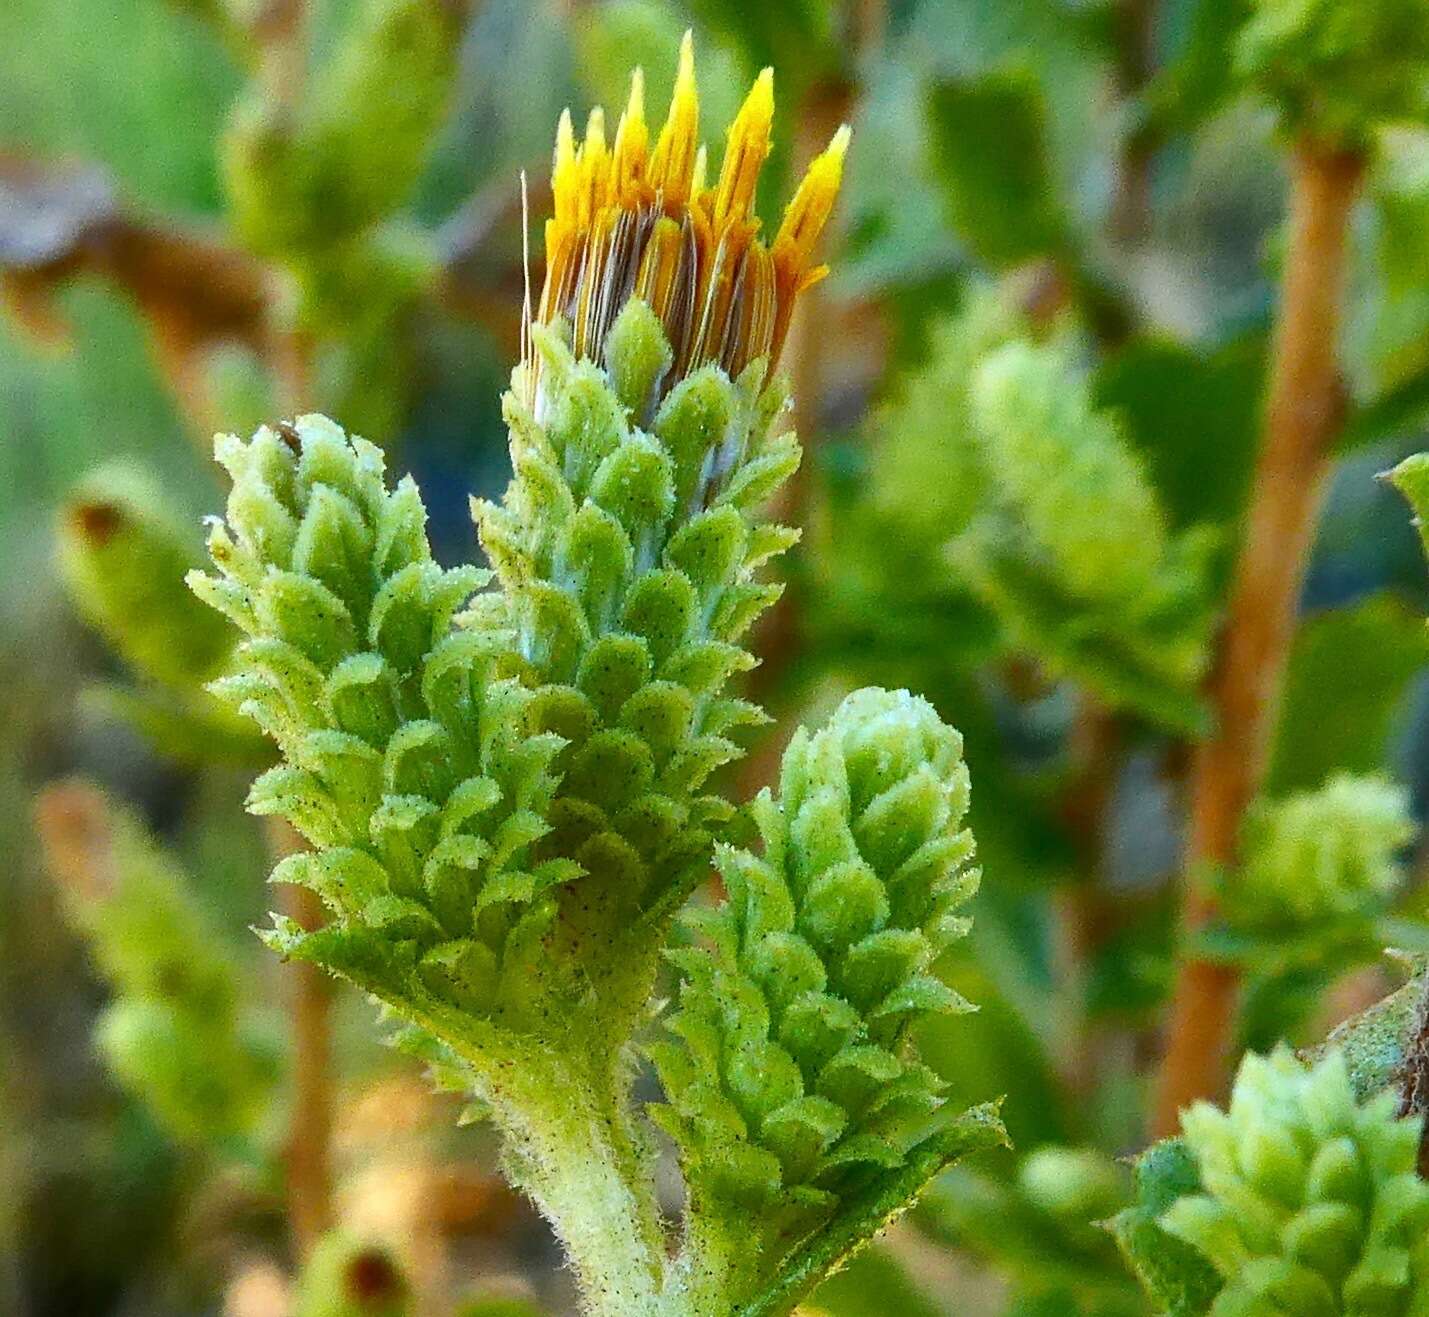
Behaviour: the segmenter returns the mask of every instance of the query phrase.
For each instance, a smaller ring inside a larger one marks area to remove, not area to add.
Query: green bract
[[[1276,104],[1287,127],[1324,147],[1356,150],[1366,144],[1377,125],[1398,120],[1424,120],[1429,114],[1429,30],[1420,0],[1280,0],[1254,0],[1251,17],[1241,32],[1236,50],[1237,68]]]
[[[961,827],[969,796],[959,734],[941,723],[929,704],[906,693],[867,689],[848,697],[822,731],[797,734],[784,756],[778,803],[765,791],[755,804],[764,853],[722,848],[719,859],[729,899],[691,919],[709,947],[671,953],[684,977],[679,1007],[667,1025],[677,1039],[652,1048],[671,1105],[659,1112],[666,1127],[691,1154],[686,1173],[691,1192],[727,1234],[708,1251],[733,1276],[755,1277],[776,1262],[787,1232],[803,1227],[871,1176],[900,1168],[940,1104],[938,1081],[908,1047],[908,1025],[929,1012],[971,1009],[929,971],[940,952],[968,927],[956,911],[977,887],[972,836]],[[746,1280],[720,1286],[738,1292]]]
[[[250,809],[289,818],[313,848],[283,861],[273,877],[312,888],[330,916],[315,931],[278,916],[266,939],[281,952],[322,965],[376,996],[401,1022],[393,1039],[502,1129],[507,1172],[546,1212],[568,1250],[590,1312],[705,1317],[785,1313],[895,1216],[953,1159],[1003,1139],[993,1106],[945,1114],[938,1081],[913,1052],[909,1026],[933,1012],[968,1008],[934,973],[935,960],[967,924],[955,911],[976,888],[960,737],[913,695],[871,689],[851,696],[823,731],[797,736],[785,755],[780,806],[764,793],[751,810],[765,841],[760,858],[729,845],[750,830],[712,776],[742,753],[736,737],[767,715],[730,688],[754,663],[743,637],[780,591],[756,574],[798,538],[760,511],[800,462],[781,383],[768,377],[836,192],[848,131],[812,163],[772,244],[753,243],[754,174],[768,149],[773,89],[762,74],[731,129],[725,169],[715,190],[695,188],[697,103],[688,41],[668,121],[647,160],[640,78],[609,153],[596,115],[578,148],[567,120],[558,132],[546,291],[505,404],[513,473],[503,500],[472,505],[491,572],[433,562],[420,498],[410,478],[388,490],[379,450],[318,415],[216,444],[234,487],[208,546],[218,572],[190,582],[245,635],[213,690],[258,722],[281,754],[250,792]],[[679,1253],[672,1251],[656,1196],[654,1135],[632,1108],[637,1034],[656,1012],[655,985],[676,915],[719,857],[730,900],[692,923],[704,945],[671,953],[687,979],[668,1042],[653,1048],[670,1099],[659,1107],[690,1187]],[[369,223],[377,203],[342,207],[331,223]]]
[[[921,699],[874,690],[851,696],[825,731],[797,738],[785,758],[781,811],[766,795],[755,805],[766,853],[720,852],[732,900],[704,924],[715,949],[678,955],[689,981],[675,1026],[687,1049],[657,1048],[672,1100],[667,1112],[692,1188],[685,1254],[667,1262],[645,1137],[629,1110],[630,1043],[647,1012],[667,931],[736,811],[707,780],[740,752],[729,734],[765,716],[725,687],[753,662],[739,639],[778,592],[753,572],[795,539],[757,509],[798,463],[797,443],[773,427],[784,395],[709,365],[678,381],[656,406],[671,354],[658,320],[633,298],[610,330],[603,366],[571,356],[558,327],[533,329],[540,375],[521,367],[507,401],[515,476],[503,502],[474,508],[495,574],[434,564],[415,485],[387,489],[379,451],[317,415],[216,445],[234,487],[209,543],[218,574],[190,579],[246,636],[214,690],[260,723],[282,756],[252,787],[250,809],[289,818],[314,848],[282,862],[274,878],[311,887],[331,914],[316,932],[279,917],[267,938],[279,951],[321,964],[375,994],[408,1022],[397,1039],[494,1117],[508,1137],[508,1169],[554,1220],[598,1310],[722,1314],[736,1292],[780,1313],[902,1208],[949,1159],[1002,1136],[990,1109],[933,1125],[939,1085],[909,1051],[907,1027],[922,1014],[965,1006],[930,970],[965,923],[952,912],[975,888],[960,738]],[[733,1240],[754,1207],[762,1246],[736,1264]],[[699,1019],[733,1050],[708,1076]]]
[[[1238,1074],[1227,1112],[1199,1102],[1182,1115],[1184,1141],[1197,1166],[1203,1191],[1179,1198],[1160,1215],[1161,1228],[1197,1249],[1220,1274],[1224,1286],[1208,1310],[1214,1317],[1304,1317],[1385,1314],[1408,1317],[1429,1312],[1429,1187],[1416,1173],[1422,1120],[1397,1117],[1397,1095],[1388,1092],[1357,1103],[1342,1056],[1334,1051],[1308,1071],[1285,1049],[1268,1056],[1247,1055]]]

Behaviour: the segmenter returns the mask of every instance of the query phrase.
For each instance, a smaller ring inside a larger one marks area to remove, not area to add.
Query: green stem
[[[505,1143],[507,1180],[527,1194],[551,1224],[576,1274],[585,1312],[591,1317],[659,1317],[682,1311],[665,1307],[666,1251],[652,1171],[653,1155],[647,1154],[630,1104],[631,1072],[623,1047],[609,1041],[622,1038],[594,1013],[572,1006],[546,1036],[473,1019],[452,1008],[401,992],[358,972],[349,975],[358,986],[384,999],[394,1011],[441,1041],[469,1065],[474,1095],[487,1105]]]
[[[489,1056],[471,1056],[482,1072],[493,1076],[486,1097],[506,1138],[510,1178],[529,1195],[552,1224],[578,1276],[586,1310],[594,1317],[638,1317],[660,1313],[664,1268],[664,1250],[652,1179],[624,1098],[623,1067],[613,1062],[591,1064],[539,1044],[493,1066]]]
[[[673,1317],[711,1317],[731,1310],[734,1303],[753,1288],[760,1274],[760,1266],[766,1245],[758,1221],[752,1218],[742,1223],[747,1228],[736,1238],[729,1228],[731,1222],[724,1214],[693,1202],[686,1211],[687,1231],[668,1298],[667,1312]]]

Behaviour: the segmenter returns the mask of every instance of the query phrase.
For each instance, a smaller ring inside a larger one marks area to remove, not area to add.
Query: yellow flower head
[[[568,110],[558,126],[552,178],[554,212],[545,229],[546,275],[536,319],[543,324],[562,317],[570,324],[575,355],[600,361],[607,332],[631,295],[641,298],[661,320],[675,357],[665,387],[702,365],[715,362],[733,377],[758,358],[771,370],[779,356],[798,294],[827,274],[827,266],[812,265],[812,253],[837,195],[850,131],[842,126],[802,179],[771,244],[760,240],[754,206],[758,176],[769,151],[774,102],[772,69],[761,72],[730,128],[718,181],[706,186],[706,150],[698,141],[699,113],[691,36],[687,33],[681,45],[678,72],[667,118],[652,148],[644,116],[643,75],[635,70],[628,103],[609,145],[602,110],[591,111],[583,140],[577,142]]]

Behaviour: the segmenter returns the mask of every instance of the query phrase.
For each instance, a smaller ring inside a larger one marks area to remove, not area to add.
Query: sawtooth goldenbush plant
[[[388,484],[380,451],[315,414],[216,445],[233,490],[208,543],[216,573],[189,580],[244,636],[213,692],[259,723],[281,756],[252,786],[249,809],[286,818],[312,847],[283,861],[273,879],[314,890],[330,918],[313,931],[281,917],[266,937],[275,950],[335,972],[377,998],[401,1023],[400,1042],[459,1074],[505,1136],[508,1172],[546,1212],[569,1253],[592,1312],[784,1312],[900,1210],[952,1159],[1002,1138],[994,1109],[951,1110],[911,1045],[910,1025],[967,1004],[928,971],[967,924],[959,909],[977,885],[960,738],[916,695],[868,689],[848,697],[823,729],[798,736],[785,753],[777,798],[765,791],[750,808],[761,837],[753,850],[736,846],[743,810],[711,787],[714,772],[740,755],[736,735],[765,716],[729,686],[753,661],[741,641],[779,592],[757,572],[797,538],[760,511],[800,461],[780,382],[771,377],[797,294],[821,276],[810,255],[836,196],[847,130],[812,164],[767,247],[751,221],[755,182],[771,141],[772,76],[761,75],[732,126],[719,180],[705,185],[691,49],[687,40],[668,120],[650,146],[639,75],[610,146],[597,111],[578,145],[567,118],[558,131],[545,289],[506,403],[514,476],[502,503],[473,506],[491,571],[435,564],[415,483]],[[680,1250],[670,1259],[655,1196],[651,1139],[631,1101],[637,1031],[648,1017],[662,954],[679,967],[679,1000],[652,1046],[669,1102],[651,1110],[678,1148],[689,1190]],[[715,860],[725,880],[724,899],[690,916],[694,945],[673,944],[673,921]]]
[[[440,459],[392,446],[417,378],[410,352],[431,306],[456,285],[448,257],[498,209],[483,196],[429,233],[407,213],[460,89],[473,26],[456,0],[360,0],[295,61],[244,0],[180,1],[245,54],[216,174],[235,249],[262,263],[262,360],[212,450],[227,494],[203,555],[165,489],[121,463],[74,485],[56,524],[57,567],[81,617],[125,668],[85,692],[85,707],[134,727],[171,760],[261,818],[277,908],[257,936],[285,963],[286,1020],[230,931],[215,925],[204,863],[169,825],[69,783],[40,803],[61,914],[86,945],[107,998],[94,1043],[118,1088],[166,1139],[271,1210],[292,1232],[288,1317],[535,1313],[524,1297],[463,1305],[394,1211],[395,1226],[352,1208],[361,1176],[336,1130],[355,1084],[328,1011],[365,996],[379,1020],[369,1032],[494,1132],[501,1170],[557,1235],[576,1302],[593,1316],[744,1317],[950,1311],[1011,1317],[1429,1317],[1429,899],[1423,882],[1423,776],[1392,724],[1417,699],[1428,662],[1421,561],[1405,525],[1404,499],[1429,555],[1429,455],[1403,457],[1424,418],[1428,361],[1429,22],[1422,0],[1166,0],[1165,6],[1009,4],[927,57],[943,4],[887,7],[894,38],[873,112],[855,98],[879,39],[844,40],[882,6],[650,1],[570,7],[578,62],[592,91],[630,70],[673,66],[667,116],[647,125],[643,73],[615,123],[557,123],[544,232],[544,277],[501,349],[505,493],[469,503],[480,555],[452,549]],[[1155,243],[1110,226],[1090,235],[1060,153],[1102,108],[1086,84],[1036,73],[1115,42],[1117,157],[1106,171],[1119,206],[1141,167],[1148,215],[1258,115],[1290,178],[1287,236],[1260,254],[1280,296],[1218,312],[1206,342],[1157,313]],[[1388,506],[1413,559],[1347,569],[1311,535],[1335,459],[1334,500]],[[773,62],[793,106],[787,143],[766,66],[731,117],[717,165],[703,144],[692,13],[711,35],[704,116],[747,71]],[[845,434],[842,398],[813,397],[831,358],[875,401]],[[834,278],[816,261],[837,202],[851,210]],[[761,174],[789,181],[783,213],[760,216]],[[1340,332],[1340,301],[1379,300]]]

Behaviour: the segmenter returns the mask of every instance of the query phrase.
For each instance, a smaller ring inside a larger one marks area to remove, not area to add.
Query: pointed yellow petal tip
[[[605,116],[603,107],[595,106],[589,112],[586,125],[585,136],[585,145],[588,150],[594,145],[598,152],[603,152],[605,145]]]
[[[644,78],[643,67],[637,66],[632,72],[628,100],[623,120],[644,125]]]
[[[765,68],[758,76],[729,129],[713,212],[713,222],[717,231],[733,220],[747,219],[752,213],[758,176],[770,149],[770,138],[774,108],[773,69]]]
[[[691,189],[691,175],[697,144],[699,110],[697,87],[694,67],[692,33],[687,30],[681,43],[678,67],[667,115],[651,158],[650,180],[670,204],[681,205],[689,198]]]
[[[826,149],[812,161],[794,196],[789,203],[774,243],[777,258],[793,265],[806,263],[831,212],[841,184],[843,167],[851,137],[850,127],[846,123],[837,130]]]
[[[632,74],[628,103],[619,122],[612,153],[611,178],[615,190],[614,199],[622,204],[630,198],[631,190],[638,187],[645,174],[649,135],[644,114],[644,77],[642,69],[636,68]]]

